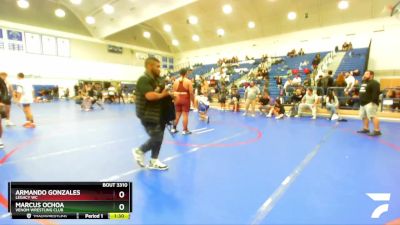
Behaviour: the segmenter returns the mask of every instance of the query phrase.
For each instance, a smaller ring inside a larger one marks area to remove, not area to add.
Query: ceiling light
[[[70,0],[71,3],[75,5],[80,5],[82,1],[83,0]]]
[[[63,16],[64,18],[66,14],[64,10],[59,8],[60,9],[56,9],[55,12],[55,14],[56,16],[62,18]]]
[[[294,20],[298,17],[297,16],[296,12],[289,12],[288,15],[288,19],[290,20]]]
[[[145,31],[144,33],[143,31],[143,36],[148,39],[151,37],[151,33],[147,31]]]
[[[163,31],[170,32],[172,31],[172,29],[171,25],[167,24],[165,24],[163,28],[165,30]]]
[[[197,24],[198,22],[198,18],[195,16],[191,16],[188,18],[188,22],[191,24]]]
[[[105,4],[103,7],[103,9],[104,13],[108,14],[112,14],[114,11],[114,7],[113,6],[109,4]]]
[[[249,22],[248,23],[248,27],[251,29],[255,28],[255,22],[251,21]]]
[[[232,11],[232,6],[228,4],[227,4],[223,6],[223,12],[226,14],[230,14]]]
[[[344,10],[348,8],[349,6],[349,2],[346,0],[341,0],[338,4],[338,8],[342,10]]]
[[[217,30],[218,37],[219,36],[224,36],[225,32],[224,33],[224,29],[221,28]]]
[[[29,8],[29,5],[30,7],[29,1],[25,0],[18,0],[17,3],[17,5],[21,8],[25,9]]]
[[[200,39],[201,38],[197,35],[193,35],[192,38],[193,41],[198,42]]]
[[[96,22],[95,18],[91,16],[87,16],[85,19],[86,23],[90,24],[91,25],[96,23]]]
[[[179,45],[179,41],[175,39],[173,40],[172,41],[172,45],[177,46]]]

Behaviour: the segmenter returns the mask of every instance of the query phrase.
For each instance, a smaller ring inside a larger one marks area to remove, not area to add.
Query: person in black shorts
[[[224,111],[225,111],[226,105],[226,101],[228,93],[228,91],[223,83],[222,85],[221,83],[221,88],[219,92],[219,96],[218,100],[220,104],[220,109]]]

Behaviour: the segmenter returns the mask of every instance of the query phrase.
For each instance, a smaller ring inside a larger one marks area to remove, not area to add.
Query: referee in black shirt
[[[163,100],[169,96],[170,96],[169,91],[165,86],[164,80],[160,76],[160,61],[156,58],[150,57],[145,60],[145,72],[139,79],[136,86],[136,113],[149,137],[147,141],[138,148],[133,149],[133,154],[137,162],[140,167],[145,167],[144,158],[144,153],[151,151],[151,159],[147,168],[157,170],[167,170],[169,167],[158,159],[163,140],[164,132],[166,125],[165,121],[162,119],[163,115],[162,113],[163,107]]]
[[[378,136],[382,135],[379,124],[380,126],[379,120],[377,116],[379,102],[380,88],[380,84],[374,78],[374,71],[366,71],[363,77],[362,84],[360,88],[360,115],[363,121],[363,129],[357,132],[367,134],[370,136]],[[374,131],[370,133],[369,126],[369,120],[373,121]]]

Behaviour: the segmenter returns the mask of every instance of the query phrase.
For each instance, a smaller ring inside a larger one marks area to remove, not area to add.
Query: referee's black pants
[[[151,158],[154,159],[158,159],[158,158],[163,140],[165,127],[166,127],[165,123],[152,123],[141,121],[142,124],[150,138],[139,148],[145,153],[151,150]]]

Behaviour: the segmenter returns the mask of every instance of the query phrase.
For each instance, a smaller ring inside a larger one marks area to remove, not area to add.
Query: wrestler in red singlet
[[[193,91],[193,87],[192,83],[188,78],[187,80],[186,76],[188,72],[185,68],[180,71],[181,78],[178,78],[175,82],[173,87],[175,96],[175,100],[176,118],[173,129],[171,130],[174,134],[178,132],[176,128],[176,127],[179,122],[180,117],[183,115],[183,132],[181,132],[185,135],[187,134],[191,134],[191,133],[188,129],[188,116],[190,109],[190,105],[194,100]]]

